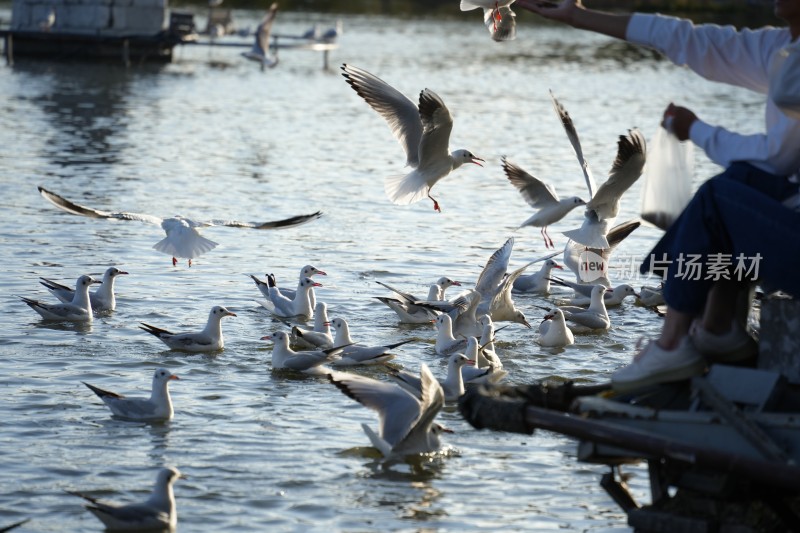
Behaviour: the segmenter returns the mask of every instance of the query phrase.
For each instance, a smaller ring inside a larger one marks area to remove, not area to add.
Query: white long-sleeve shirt
[[[627,28],[626,39],[630,42],[651,47],[663,53],[675,64],[687,66],[704,78],[745,88],[768,95],[769,69],[774,53],[792,42],[789,29],[768,27],[754,30],[708,24],[694,25],[691,21],[660,15],[633,14]],[[767,98],[765,114],[765,133],[746,135],[733,132],[719,126],[713,126],[698,118],[690,129],[690,139],[703,150],[712,161],[726,168],[734,161],[746,161],[763,170],[777,175],[788,176],[800,171],[800,121],[791,118],[778,109],[774,102]]]

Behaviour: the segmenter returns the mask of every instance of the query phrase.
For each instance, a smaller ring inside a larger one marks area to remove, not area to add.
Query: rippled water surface
[[[326,72],[317,53],[283,50],[278,68],[262,73],[232,48],[185,47],[163,68],[17,62],[14,67],[0,66],[0,247],[3,326],[0,332],[0,443],[5,484],[0,499],[0,525],[31,516],[29,531],[98,531],[101,526],[66,489],[127,501],[145,497],[161,464],[176,465],[190,477],[175,485],[181,531],[499,531],[626,531],[625,516],[597,484],[605,467],[576,463],[574,440],[538,430],[533,436],[475,431],[450,407],[439,418],[452,430],[443,453],[429,460],[386,467],[377,461],[359,424],[378,425],[374,413],[344,396],[324,379],[271,372],[270,345],[259,338],[281,327],[254,300],[262,297],[246,274],[275,273],[282,285],[294,285],[299,267],[310,262],[329,273],[317,294],[334,316],[346,317],[356,340],[372,344],[415,339],[397,351],[396,363],[415,372],[424,361],[440,376],[446,368],[433,351],[433,328],[399,326],[393,313],[372,297],[386,295],[377,279],[419,294],[443,274],[472,286],[491,252],[515,235],[512,269],[546,252],[536,229],[513,231],[531,212],[503,175],[498,162],[503,154],[541,178],[553,181],[561,194],[584,194],[583,178],[547,95],[552,88],[572,115],[598,182],[603,179],[615,156],[617,136],[638,125],[650,139],[668,102],[684,103],[712,122],[755,133],[761,124],[759,98],[701,80],[648,54],[601,38],[561,28],[535,26],[530,16],[521,16],[518,40],[502,45],[492,42],[477,15],[458,21],[344,18],[345,32]],[[437,215],[427,200],[411,206],[392,206],[383,194],[383,177],[401,172],[404,159],[386,124],[345,84],[336,67],[344,61],[371,70],[413,98],[425,86],[443,96],[455,118],[451,147],[465,147],[487,160],[486,168],[463,168],[433,189],[444,211]],[[581,337],[565,350],[544,350],[534,343],[536,333],[515,324],[499,333],[499,351],[514,384],[550,378],[600,383],[630,358],[636,339],[656,333],[660,319],[629,301],[611,312],[614,327],[606,333]],[[325,216],[313,223],[281,232],[208,227],[204,234],[221,244],[189,268],[152,249],[162,230],[142,223],[81,218],[56,210],[38,195],[37,184],[99,209],[259,221],[322,210]],[[51,298],[37,280],[41,276],[72,284],[81,273],[101,274],[112,263],[131,273],[118,281],[118,310],[86,327],[43,322],[18,297]],[[182,378],[171,386],[177,416],[167,425],[117,421],[80,381],[130,394],[144,393],[155,367],[165,366]],[[213,356],[174,353],[136,327],[142,321],[175,330],[199,328],[212,305],[223,304],[239,315],[224,321],[225,350]],[[643,226],[619,247],[617,273],[647,252],[661,232]],[[324,16],[281,14],[275,32],[299,33]],[[548,300],[520,295],[517,304],[535,324]],[[619,222],[638,216],[640,183],[625,196]],[[637,498],[648,501],[646,471],[634,467],[631,485]],[[549,231],[560,247],[566,242],[560,232],[581,222],[577,211]],[[716,170],[698,155],[698,182]],[[241,12],[238,20],[255,25],[259,14]],[[383,380],[380,370],[358,370]]]

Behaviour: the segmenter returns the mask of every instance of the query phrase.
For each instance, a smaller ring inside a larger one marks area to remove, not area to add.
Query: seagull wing
[[[305,215],[299,215],[279,220],[264,222],[245,222],[234,220],[225,220],[217,219],[205,221],[199,224],[206,226],[222,226],[242,228],[263,229],[281,229],[298,226],[320,218],[322,214],[321,210],[314,213]]]
[[[609,177],[600,187],[593,198],[587,204],[587,208],[596,210],[600,220],[616,217],[619,207],[619,200],[623,193],[640,177],[643,170],[646,158],[646,142],[644,136],[638,129],[629,130],[628,136],[619,135],[617,156],[609,173]]]
[[[380,436],[393,447],[405,438],[411,430],[419,417],[422,405],[413,395],[398,385],[380,381],[360,375],[337,372],[329,375],[329,380],[346,395],[367,407],[378,412],[380,421]]]
[[[347,81],[356,92],[360,96],[378,113],[386,120],[393,134],[405,151],[407,158],[407,165],[416,168],[419,164],[420,157],[419,148],[423,133],[423,126],[417,106],[408,98],[391,86],[376,76],[364,70],[345,63],[341,68]]]
[[[554,108],[564,128],[568,138],[573,148],[584,175],[590,198],[593,197],[597,188],[596,183],[593,177],[588,164],[584,157],[578,135],[571,118],[561,103],[555,97],[551,90],[550,92]]]
[[[278,8],[278,3],[273,3],[265,16],[257,28],[255,37],[256,41],[256,46],[265,56],[269,50],[271,29],[277,14]]]
[[[435,93],[427,88],[420,92],[418,109],[423,129],[422,138],[419,144],[419,167],[424,167],[428,164],[441,159],[443,157],[449,157],[449,140],[453,125],[453,119],[448,109],[441,98]]]
[[[160,225],[163,219],[151,215],[123,212],[110,212],[98,210],[77,204],[39,186],[38,190],[43,197],[57,207],[67,212],[78,215],[94,218],[119,219],[126,220],[135,220]]]
[[[475,290],[477,290],[483,299],[493,297],[507,271],[514,243],[514,238],[512,237],[505,242],[503,246],[494,252],[487,262],[476,283]]]
[[[510,183],[519,191],[523,198],[530,206],[538,209],[544,207],[558,203],[559,198],[555,190],[549,185],[536,178],[503,157],[502,160],[502,167]]]

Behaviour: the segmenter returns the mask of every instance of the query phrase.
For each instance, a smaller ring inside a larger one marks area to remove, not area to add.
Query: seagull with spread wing
[[[270,53],[270,43],[271,29],[277,14],[278,8],[278,3],[273,3],[267,13],[258,26],[255,33],[255,41],[253,47],[248,51],[242,52],[242,56],[253,61],[260,62],[262,72],[268,67],[273,69],[279,62],[277,55]]]
[[[397,90],[373,74],[345,63],[341,68],[348,84],[379,114],[386,120],[392,132],[406,153],[406,165],[414,169],[406,175],[389,176],[385,180],[385,192],[394,204],[407,205],[417,202],[426,196],[432,200],[436,211],[440,211],[438,202],[431,196],[430,191],[437,182],[465,163],[481,164],[484,160],[463,149],[449,152],[449,143],[453,122],[451,114],[441,98],[431,90],[425,89],[420,93],[418,106]]]
[[[69,213],[94,218],[132,220],[160,225],[167,236],[152,247],[158,251],[172,256],[173,265],[177,265],[177,258],[187,258],[190,267],[193,259],[215,248],[219,244],[202,236],[197,229],[201,227],[222,226],[263,230],[288,228],[300,225],[316,219],[323,215],[320,211],[307,215],[300,215],[281,220],[260,223],[225,220],[196,221],[180,216],[162,218],[151,215],[126,212],[111,212],[99,210],[77,204],[40,186],[38,190],[43,197],[57,207]]]

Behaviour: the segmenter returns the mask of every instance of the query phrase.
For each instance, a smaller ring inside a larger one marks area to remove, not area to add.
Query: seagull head
[[[456,167],[460,166],[466,163],[470,163],[475,164],[479,166],[484,166],[480,163],[486,162],[481,158],[476,156],[467,150],[461,149],[452,152],[451,156],[454,162]]]

